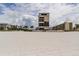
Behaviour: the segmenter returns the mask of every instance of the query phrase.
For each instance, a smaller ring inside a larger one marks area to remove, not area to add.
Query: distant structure
[[[71,21],[66,21],[64,24],[64,30],[67,31],[72,31],[73,29],[73,25]]]
[[[6,23],[0,23],[0,30],[9,30],[7,29],[8,25],[7,23]]]
[[[79,31],[79,24],[75,24],[76,27],[75,28],[76,31]]]
[[[52,26],[52,30],[56,30],[54,31],[59,30],[64,30],[64,25],[66,24],[63,23],[58,25],[57,25],[53,27]]]
[[[57,25],[52,28],[52,30],[59,30],[68,31],[72,31],[73,29],[73,25],[71,21],[69,20],[67,20],[67,21],[61,24]]]
[[[49,28],[49,13],[39,13],[38,20],[39,18],[38,24],[39,22],[39,30],[48,30]]]

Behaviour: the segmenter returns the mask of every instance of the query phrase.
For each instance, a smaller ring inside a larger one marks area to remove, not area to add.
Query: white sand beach
[[[79,57],[79,32],[0,32],[0,55],[3,56],[68,56],[75,55],[73,56],[77,55],[76,56],[78,55]]]

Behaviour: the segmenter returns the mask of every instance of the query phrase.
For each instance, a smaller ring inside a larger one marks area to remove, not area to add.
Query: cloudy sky
[[[33,25],[35,27],[39,26],[38,25],[38,14],[41,12],[49,12],[50,14],[50,20],[49,18],[50,22],[50,27],[53,26],[57,25],[64,22],[68,20],[72,21],[74,24],[77,23],[79,23],[79,4],[75,3],[32,3],[34,4],[30,3],[7,3],[3,4],[5,3],[0,3],[0,23],[8,23],[18,25],[25,25],[29,26]]]

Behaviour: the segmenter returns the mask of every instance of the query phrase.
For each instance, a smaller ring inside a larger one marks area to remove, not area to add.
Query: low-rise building
[[[0,23],[0,30],[8,30],[8,24],[6,23]]]
[[[73,26],[72,22],[65,22],[63,23],[53,27],[52,30],[59,30],[68,31],[72,31],[73,30]]]
[[[76,27],[75,28],[76,31],[79,31],[79,24],[75,24]]]

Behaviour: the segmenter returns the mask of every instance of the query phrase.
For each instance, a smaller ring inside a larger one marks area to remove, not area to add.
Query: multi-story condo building
[[[39,13],[39,17],[38,15],[39,21],[38,22],[39,26],[39,30],[48,30],[49,28],[49,13]]]

